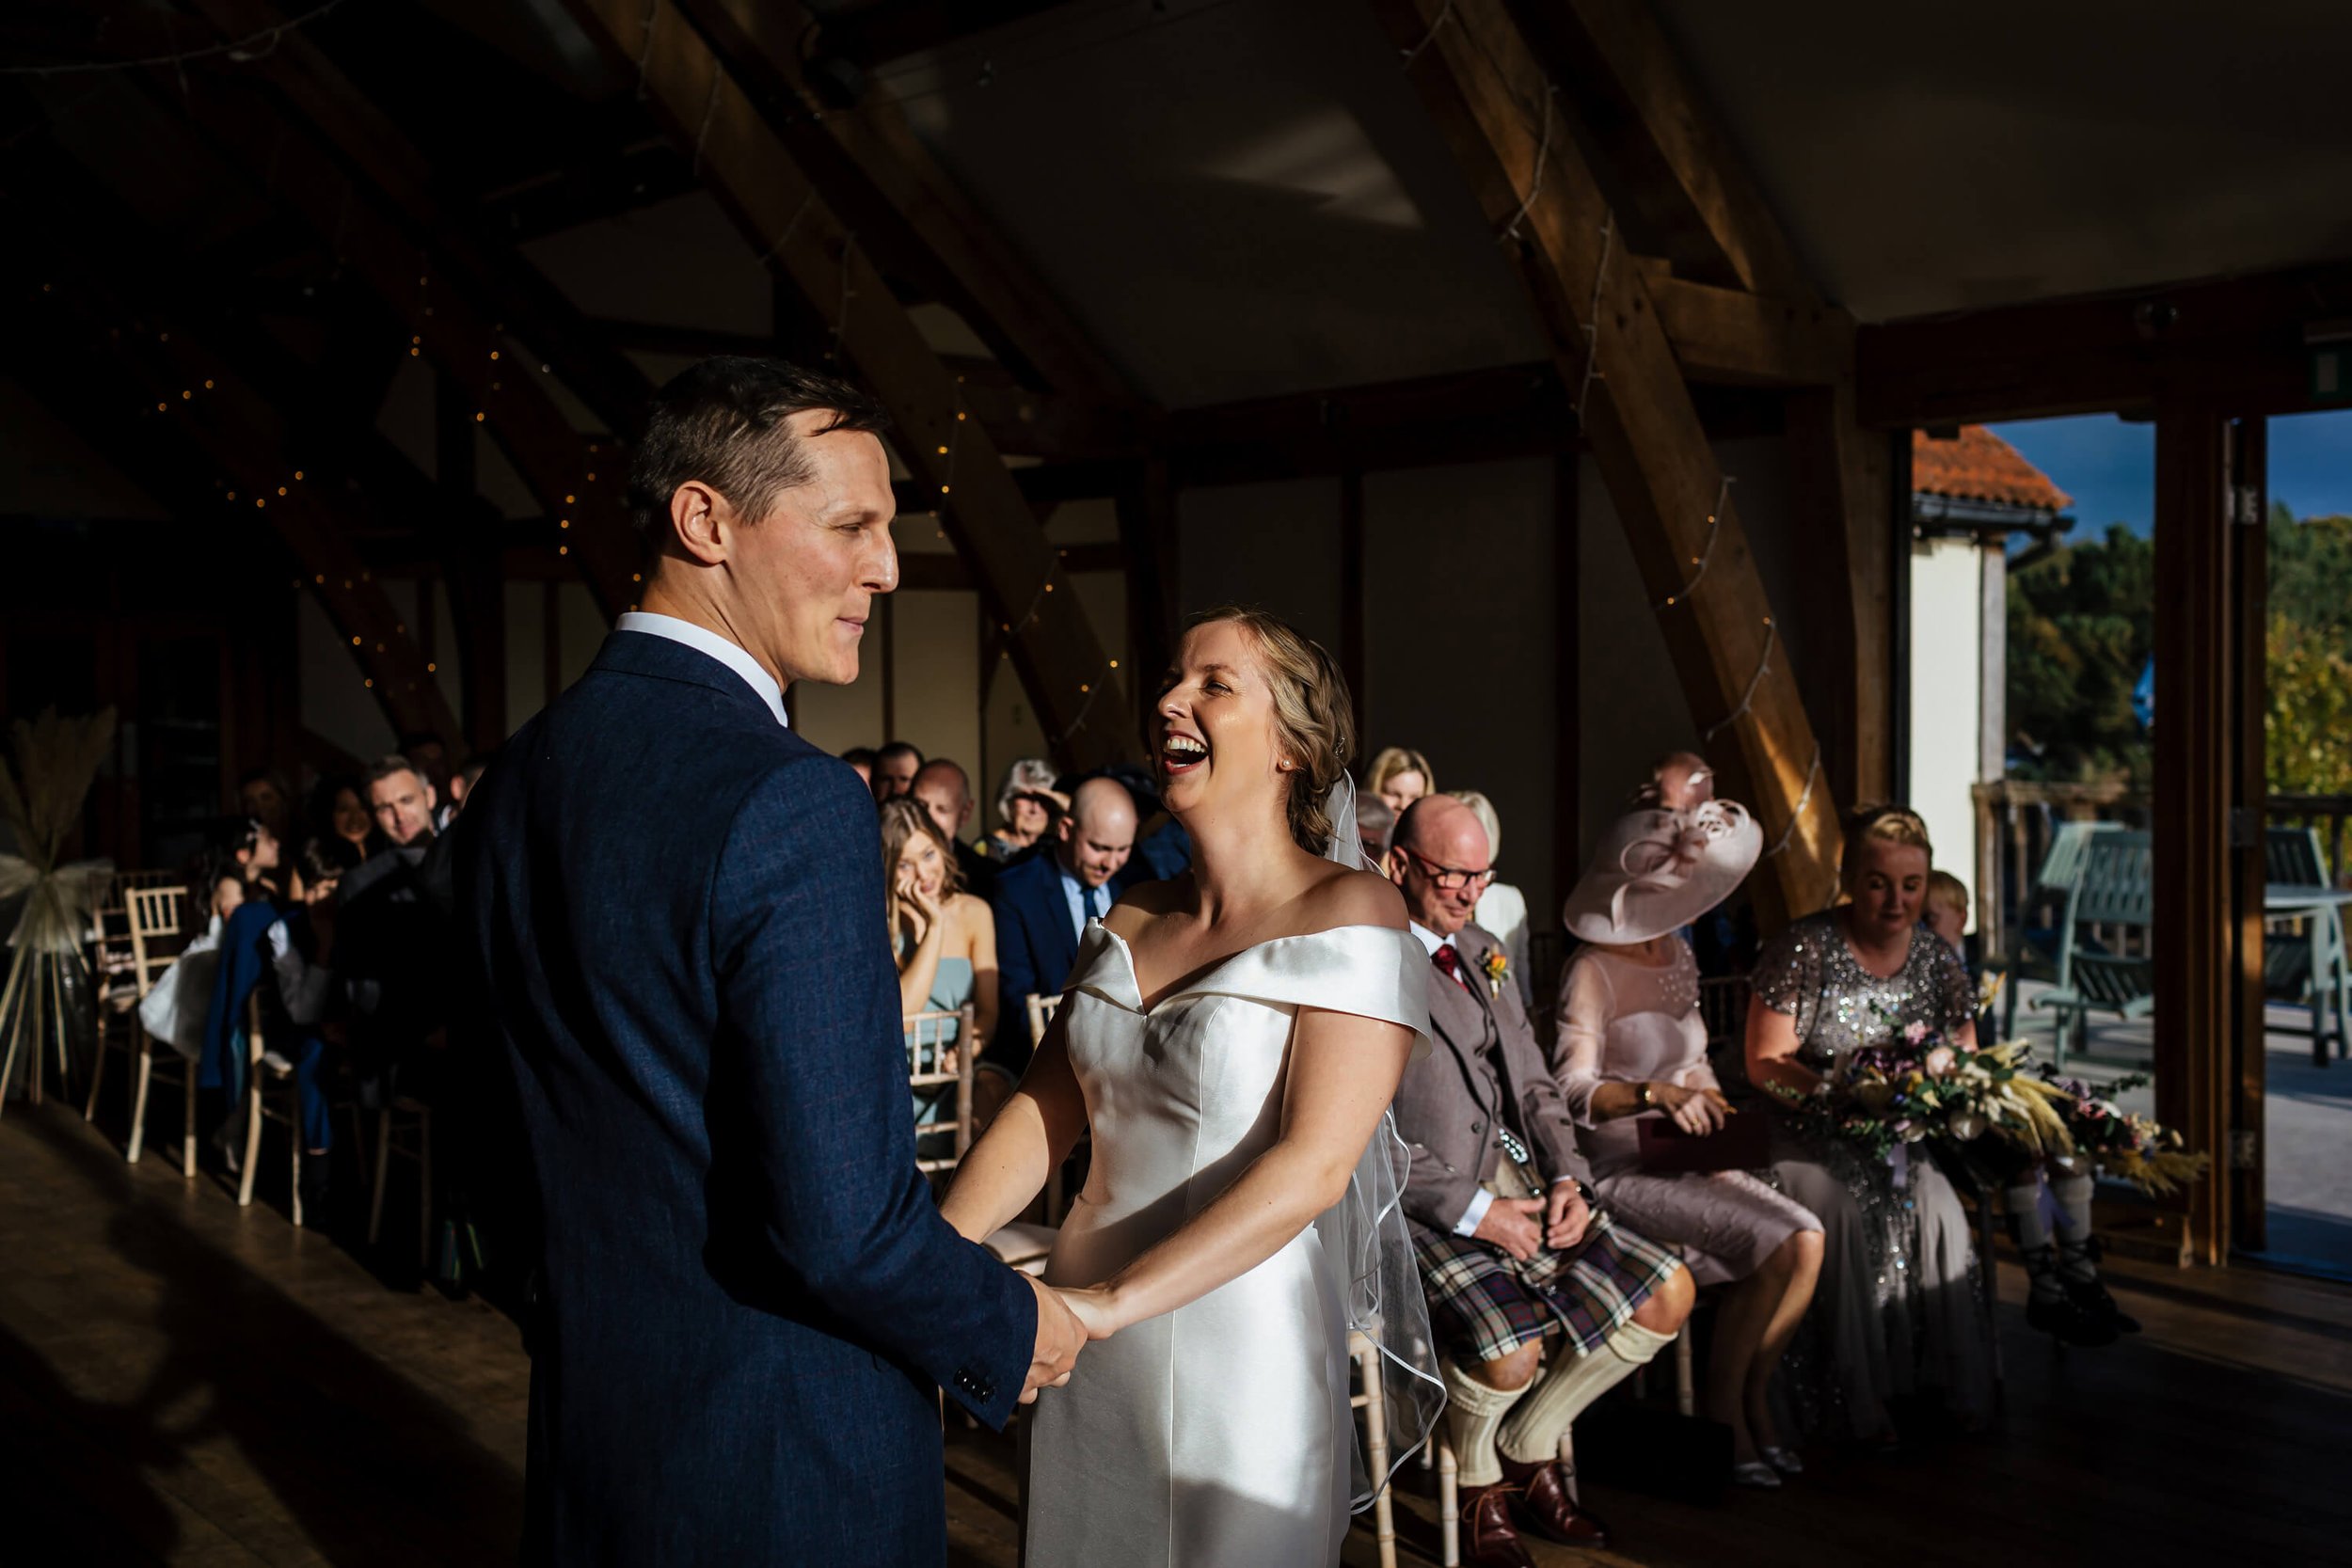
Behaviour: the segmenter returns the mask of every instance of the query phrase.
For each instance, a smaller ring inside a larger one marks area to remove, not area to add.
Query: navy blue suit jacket
[[[986,1059],[1017,1075],[1025,1070],[1032,1052],[1025,1000],[1029,994],[1055,995],[1063,990],[1079,942],[1051,841],[1001,870],[992,900],[996,932],[1000,1005],[995,1038],[984,1053]],[[1133,857],[1109,882],[1111,903],[1131,885],[1152,879],[1150,868]]]
[[[946,1227],[918,1174],[873,801],[851,769],[787,731],[737,673],[697,651],[646,633],[614,632],[582,679],[514,736],[458,818],[459,919],[510,1055],[543,1219],[544,1320],[534,1325],[525,1557],[531,1562],[646,1564],[940,1563],[946,1554],[937,1385],[991,1425],[1002,1426],[1023,1388],[1037,1322],[1030,1286]]]

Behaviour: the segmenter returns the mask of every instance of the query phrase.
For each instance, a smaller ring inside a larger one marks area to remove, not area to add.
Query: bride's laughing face
[[[1279,748],[1271,687],[1253,632],[1234,622],[1210,622],[1187,631],[1170,670],[1164,675],[1149,735],[1166,809],[1179,818],[1206,805],[1233,810],[1247,800],[1283,789],[1281,775],[1291,766]]]

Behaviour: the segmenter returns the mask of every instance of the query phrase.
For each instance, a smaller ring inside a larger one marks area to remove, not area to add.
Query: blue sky
[[[1994,424],[1992,428],[2074,498],[2076,539],[2097,539],[2111,521],[2122,521],[2143,535],[2153,527],[2154,424],[2128,422],[2105,415]],[[2272,419],[2269,427],[2269,495],[2287,502],[2298,516],[2352,514],[2352,408]]]

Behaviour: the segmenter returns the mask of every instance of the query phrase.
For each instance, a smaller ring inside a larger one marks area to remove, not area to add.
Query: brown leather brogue
[[[1506,1484],[1514,1485],[1513,1503],[1517,1523],[1539,1538],[1564,1544],[1595,1549],[1606,1547],[1609,1537],[1607,1528],[1597,1516],[1581,1507],[1571,1494],[1565,1468],[1557,1459],[1531,1464],[1513,1461],[1506,1456],[1502,1460]]]
[[[1520,1541],[1514,1523],[1512,1503],[1520,1489],[1507,1481],[1461,1493],[1459,1527],[1465,1561],[1476,1568],[1536,1568]]]

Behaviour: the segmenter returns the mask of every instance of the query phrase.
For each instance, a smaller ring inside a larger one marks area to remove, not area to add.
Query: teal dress
[[[970,959],[961,957],[943,957],[939,959],[930,990],[924,1003],[924,1010],[953,1012],[973,999],[976,978]],[[938,1085],[915,1093],[912,1096],[917,1128],[930,1125],[945,1116],[952,1117],[954,1085]],[[942,1025],[942,1041],[956,1039],[960,1024]],[[898,947],[901,961],[913,943],[902,934]],[[928,1146],[919,1150],[925,1158],[932,1157],[932,1150]]]

